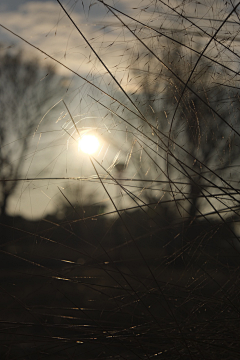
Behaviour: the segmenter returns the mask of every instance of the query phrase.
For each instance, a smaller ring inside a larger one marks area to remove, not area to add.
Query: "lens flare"
[[[90,155],[94,153],[98,150],[100,143],[99,145],[99,141],[97,137],[93,135],[85,135],[81,137],[78,143],[78,148],[85,153]]]

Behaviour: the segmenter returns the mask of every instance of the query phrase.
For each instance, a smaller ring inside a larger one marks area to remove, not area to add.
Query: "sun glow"
[[[97,137],[93,135],[85,135],[81,137],[78,143],[78,148],[85,153],[90,155],[94,153],[98,150],[100,143],[99,145],[99,141]]]

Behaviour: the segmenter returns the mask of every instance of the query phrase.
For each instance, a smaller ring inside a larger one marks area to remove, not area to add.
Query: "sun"
[[[78,148],[82,150],[85,153],[90,155],[94,153],[98,150],[100,144],[98,139],[96,136],[92,135],[83,135],[80,139],[78,143]]]

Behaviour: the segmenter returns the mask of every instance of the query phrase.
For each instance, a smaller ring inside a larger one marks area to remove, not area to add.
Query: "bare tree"
[[[0,205],[2,217],[6,215],[8,200],[15,190],[18,184],[17,180],[22,173],[23,162],[29,149],[31,139],[37,126],[45,112],[52,106],[60,94],[61,84],[63,78],[57,75],[53,68],[45,66],[41,67],[37,59],[25,60],[21,51],[13,53],[1,50],[0,57],[0,144],[1,147],[0,158],[1,179],[0,184]]]
[[[226,70],[206,60],[202,61],[190,78],[191,71],[197,58],[184,55],[182,49],[179,45],[173,52],[169,52],[168,59],[172,72],[162,68],[158,75],[156,71],[157,66],[152,58],[149,63],[149,71],[143,78],[141,86],[142,90],[138,100],[141,108],[148,119],[148,124],[140,119],[142,133],[148,135],[142,143],[143,152],[139,169],[141,177],[148,171],[149,161],[153,165],[148,177],[152,179],[162,171],[161,179],[169,181],[169,190],[174,198],[182,199],[186,202],[180,202],[190,218],[194,219],[209,202],[206,195],[222,192],[222,185],[231,189],[231,182],[224,183],[224,179],[229,179],[228,173],[234,178],[234,166],[238,158],[238,152],[240,139],[237,130],[240,124],[239,113],[239,98],[238,91],[234,84],[224,81],[227,77]],[[217,85],[214,80],[217,75],[219,84]],[[148,139],[152,138],[152,142]],[[182,181],[183,185],[179,185]]]

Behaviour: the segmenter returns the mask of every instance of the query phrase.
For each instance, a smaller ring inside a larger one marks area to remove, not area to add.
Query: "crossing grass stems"
[[[239,3],[221,2],[221,13],[212,4],[205,4],[208,10],[213,6],[212,20],[201,14],[201,5],[189,1],[191,16],[183,2],[179,4],[162,1],[141,3],[131,10],[125,2],[69,2],[57,0],[62,17],[66,18],[95,59],[99,71],[85,76],[6,27],[0,26],[68,72],[76,81],[82,81],[81,93],[101,115],[94,131],[107,138],[114,149],[112,154],[108,147],[98,155],[89,155],[87,160],[91,170],[91,176],[73,176],[18,178],[19,183],[43,184],[54,182],[62,204],[61,212],[30,222],[12,217],[10,222],[1,222],[6,237],[1,246],[2,271],[1,352],[5,359],[57,359],[238,359],[240,355],[239,338],[239,189],[238,184],[239,120],[239,73],[236,64],[239,59],[235,28],[239,15]],[[74,17],[75,5],[84,13],[91,26],[91,12],[96,7],[105,16],[103,28],[100,24],[96,34],[102,36],[102,48],[119,51],[118,40],[122,38],[122,60],[114,68],[105,56],[103,50],[96,47],[96,39],[88,37]],[[67,95],[57,105],[62,107],[66,121],[62,131],[64,142],[75,144],[82,131],[91,132],[91,126],[82,128],[78,116],[71,107],[71,96]],[[104,33],[116,37],[111,46],[104,39]],[[93,192],[100,194],[96,201],[87,190],[90,185]]]

